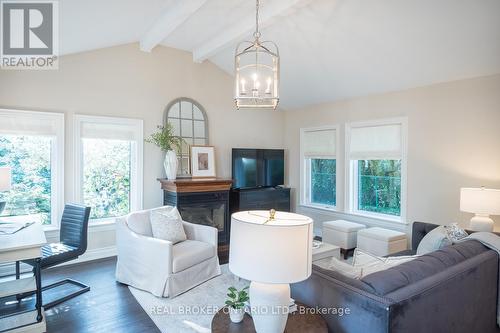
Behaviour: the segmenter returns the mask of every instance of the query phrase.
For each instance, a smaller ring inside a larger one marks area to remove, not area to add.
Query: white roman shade
[[[113,140],[136,141],[141,140],[138,137],[138,132],[135,125],[125,123],[121,124],[117,123],[108,123],[105,121],[93,122],[95,121],[87,121],[83,120],[80,124],[80,137],[86,139],[106,139]]]
[[[0,134],[25,135],[56,136],[64,127],[64,115],[61,113],[33,112],[29,111],[7,110],[0,110]]]
[[[310,129],[303,131],[303,146],[302,146],[304,157],[336,157],[336,131],[333,127],[329,129]]]
[[[375,125],[358,127],[354,126],[350,128],[350,134],[349,157],[352,160],[367,160],[390,159],[402,159],[402,124],[388,124],[386,125]]]

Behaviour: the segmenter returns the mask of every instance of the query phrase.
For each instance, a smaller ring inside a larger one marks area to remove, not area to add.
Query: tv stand
[[[264,187],[240,189],[231,189],[230,198],[230,210],[231,214],[234,212],[248,210],[267,210],[274,209],[278,211],[283,211],[290,212],[290,188],[278,186],[279,187]]]

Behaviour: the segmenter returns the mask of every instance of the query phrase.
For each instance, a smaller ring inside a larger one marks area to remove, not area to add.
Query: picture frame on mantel
[[[216,176],[215,154],[215,150],[214,146],[202,145],[191,145],[190,149],[191,161],[191,172],[192,178],[215,178]]]

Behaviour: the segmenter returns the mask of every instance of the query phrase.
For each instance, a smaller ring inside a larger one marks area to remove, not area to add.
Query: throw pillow
[[[174,244],[183,241],[187,239],[184,229],[181,217],[176,207],[169,206],[165,206],[150,211],[150,217],[153,237],[156,238],[165,240],[170,241]]]
[[[375,255],[370,253],[365,252],[357,248],[354,250],[353,261],[353,266],[363,266],[369,264],[375,263],[379,263],[384,261],[384,258]]]
[[[398,265],[412,260],[418,257],[418,255],[412,256],[381,257],[358,249],[355,249],[354,257],[353,262],[353,266],[357,267],[361,269],[361,278],[367,275],[393,267]]]
[[[421,255],[435,251],[452,244],[452,241],[448,237],[447,231],[444,226],[439,226],[434,229],[425,235],[422,239],[420,243],[417,248],[417,255]]]
[[[468,236],[468,234],[463,228],[459,227],[457,223],[453,223],[444,227],[445,228],[448,239],[453,243],[455,243],[464,238]]]
[[[356,267],[348,263],[338,259],[334,257],[332,257],[330,263],[328,267],[328,269],[335,271],[347,277],[355,279],[360,279],[362,276],[362,268],[358,267]]]

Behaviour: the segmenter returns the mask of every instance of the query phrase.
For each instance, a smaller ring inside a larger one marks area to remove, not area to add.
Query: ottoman
[[[356,248],[357,240],[357,232],[362,229],[366,228],[366,226],[361,224],[347,221],[343,220],[338,220],[334,221],[328,221],[323,223],[322,236],[322,241],[331,244],[335,245],[340,247],[341,252],[344,256],[344,259],[347,259],[348,252]]]
[[[357,245],[358,249],[380,256],[386,256],[398,252],[403,251],[407,249],[407,238],[405,233],[378,227],[373,227],[358,231],[357,237]]]

